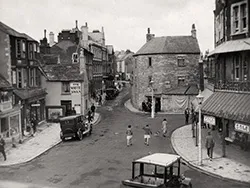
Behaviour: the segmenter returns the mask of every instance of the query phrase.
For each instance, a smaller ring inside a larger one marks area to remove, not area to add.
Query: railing
[[[6,101],[4,102],[0,102],[0,111],[2,112],[12,109],[12,102],[10,101]]]
[[[238,91],[243,91],[250,92],[250,81],[226,81],[224,82],[220,81],[215,84],[215,89],[223,90]]]

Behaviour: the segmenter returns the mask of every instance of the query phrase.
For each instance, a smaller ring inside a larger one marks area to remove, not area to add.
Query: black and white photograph
[[[250,188],[250,0],[68,0],[0,0],[0,188],[157,188]]]

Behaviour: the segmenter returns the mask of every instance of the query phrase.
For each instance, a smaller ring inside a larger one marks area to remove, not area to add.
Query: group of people
[[[148,124],[142,128],[144,131],[144,144],[148,146],[149,146],[149,139],[151,138],[152,132],[152,131],[149,125]],[[127,147],[128,147],[132,145],[132,141],[133,135],[132,126],[130,125],[129,124],[126,131]],[[162,126],[161,128],[163,137],[166,137],[167,131],[167,120],[165,119],[164,118],[162,122]]]

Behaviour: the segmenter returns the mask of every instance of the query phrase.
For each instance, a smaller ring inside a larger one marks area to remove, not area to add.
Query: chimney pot
[[[76,19],[75,24],[76,22],[76,28],[78,28],[78,21]]]
[[[192,24],[191,36],[194,38],[196,38],[196,31],[195,24]]]
[[[148,34],[150,34],[150,28],[148,28]]]
[[[86,23],[85,21],[85,26],[88,27],[87,21]]]
[[[44,29],[44,38],[46,38],[46,29]]]

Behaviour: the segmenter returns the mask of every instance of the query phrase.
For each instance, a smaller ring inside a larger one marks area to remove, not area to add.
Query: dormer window
[[[77,53],[73,53],[72,56],[72,63],[78,63],[79,58]]]

